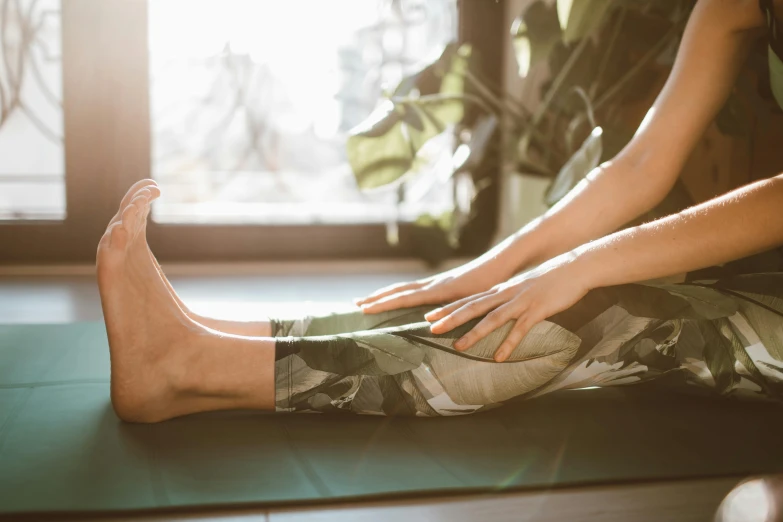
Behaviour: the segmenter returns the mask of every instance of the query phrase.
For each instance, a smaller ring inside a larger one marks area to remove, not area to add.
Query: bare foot
[[[120,204],[118,211],[110,221],[109,227],[116,222],[120,221],[123,210],[131,203],[132,198],[138,195],[146,195],[153,199],[152,194],[154,190],[159,195],[159,189],[157,183],[151,179],[143,179],[132,185],[123,198]],[[177,304],[185,314],[194,319],[195,315],[180,298],[168,280],[154,255],[147,245],[147,251],[155,267],[172,297],[177,303]]]
[[[112,220],[100,242],[97,254],[98,282],[109,341],[111,362],[111,398],[115,411],[121,419],[133,422],[155,422],[186,414],[210,410],[239,408],[272,409],[274,405],[274,340],[254,340],[215,332],[190,319],[177,304],[157,270],[146,241],[146,221],[151,200],[159,196],[157,186],[144,186],[131,195],[118,220]]]
[[[151,186],[136,191],[119,215],[119,219],[111,222],[100,242],[97,255],[97,274],[102,304],[109,340],[111,360],[111,399],[116,412],[124,420],[139,422],[154,422],[180,414],[175,406],[187,366],[188,352],[193,339],[198,336],[198,325],[189,320],[169,294],[149,257],[145,237],[145,226],[150,200],[160,195],[157,187]]]
[[[182,300],[174,289],[145,240],[148,254],[158,274],[172,298],[185,315],[195,322],[214,330],[235,335],[258,337],[271,337],[271,324],[267,321],[236,321],[216,319],[203,316],[192,311]],[[147,196],[154,200],[153,193],[159,194],[159,189],[156,182],[151,179],[145,179],[137,182],[128,190],[121,203],[118,211],[110,222],[109,227],[120,220],[122,211],[131,203],[132,198],[139,196]]]

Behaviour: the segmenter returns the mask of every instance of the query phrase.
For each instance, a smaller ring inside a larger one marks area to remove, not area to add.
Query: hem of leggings
[[[293,338],[276,338],[274,345],[274,371],[275,393],[275,412],[284,412],[291,411],[292,406],[291,401],[293,393],[292,371],[293,357],[290,356],[297,350]],[[284,392],[283,398],[278,399],[280,387]],[[281,377],[280,372],[284,372],[286,374]]]

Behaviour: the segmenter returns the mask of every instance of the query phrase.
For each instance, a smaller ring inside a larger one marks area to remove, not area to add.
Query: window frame
[[[66,218],[61,221],[0,221],[0,265],[39,264],[73,264],[94,262],[96,245],[124,192],[134,182],[151,176],[151,161],[147,25],[147,0],[62,0],[63,109],[66,198]],[[398,246],[387,244],[385,224],[309,225],[259,225],[163,224],[149,221],[148,241],[159,260],[180,262],[363,258],[427,258],[427,243],[433,239],[411,224],[400,224]],[[503,85],[505,1],[459,0],[459,41],[472,43],[483,77],[492,85]],[[499,147],[494,148],[473,175],[493,182],[478,195],[474,218],[466,228],[463,241],[455,256],[474,256],[488,248],[496,227],[500,166]]]

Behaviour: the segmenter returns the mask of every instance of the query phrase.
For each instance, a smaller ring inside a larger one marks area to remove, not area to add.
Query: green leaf
[[[698,316],[705,319],[712,320],[731,316],[737,312],[739,308],[736,300],[716,290],[709,288],[688,284],[676,284],[672,285],[656,284],[655,286],[685,299]]]
[[[779,288],[781,278],[775,278],[775,274],[763,274],[758,277],[737,278],[732,287],[738,297],[737,301],[740,312],[755,332],[769,354],[775,359],[783,362],[783,338],[778,334],[783,313],[783,300],[774,289]],[[766,288],[753,288],[752,285],[766,282],[773,285]],[[750,283],[750,289],[741,288],[745,283]]]
[[[449,43],[444,49],[439,57],[418,71],[403,78],[394,90],[392,96],[394,97],[407,96],[416,91],[422,95],[439,93],[442,79],[455,56],[459,50],[459,46],[455,43]]]
[[[771,394],[767,381],[764,376],[746,350],[746,346],[742,343],[747,340],[742,333],[741,328],[736,325],[733,321],[725,318],[716,320],[718,327],[721,331],[730,341],[734,358],[747,370],[750,375],[748,378],[753,382],[758,385],[766,392]]]
[[[535,325],[517,346],[507,363],[498,364],[491,360],[495,349],[507,336],[514,324],[511,320],[487,335],[468,350],[467,354],[480,357],[489,362],[480,362],[463,357],[455,356],[451,348],[455,335],[443,336],[434,336],[424,328],[417,332],[410,332],[444,346],[444,350],[428,350],[426,362],[452,401],[457,404],[474,405],[498,403],[534,390],[548,382],[562,371],[574,357],[581,343],[579,336],[549,321],[543,321]]]
[[[362,332],[360,336],[349,334],[360,347],[364,348],[370,352],[379,368],[387,375],[393,375],[414,369],[420,366],[424,357],[424,350],[403,338],[385,333],[374,333]]]
[[[494,136],[498,125],[498,118],[493,113],[479,118],[472,128],[470,140],[468,143],[464,143],[455,151],[454,158],[455,172],[457,172],[474,169],[478,167],[484,158],[492,137]]]
[[[548,205],[553,205],[559,201],[594,169],[599,165],[602,154],[602,127],[595,127],[582,145],[564,165],[552,183],[545,196],[545,200]]]
[[[557,0],[557,12],[560,25],[563,32],[562,38],[565,44],[569,44],[592,34],[600,25],[609,9],[613,5],[613,0]]]
[[[400,179],[414,168],[416,155],[426,142],[462,120],[464,113],[464,84],[472,49],[468,44],[457,47],[449,45],[439,59],[416,74],[405,78],[395,90],[395,96],[407,95],[417,91],[423,97],[401,98],[396,97],[382,104],[361,124],[351,131],[346,146],[347,157],[356,178],[358,186],[362,189],[372,189],[392,183]],[[437,92],[431,92],[436,84]]]
[[[721,393],[727,393],[739,381],[739,377],[736,373],[735,366],[734,348],[731,341],[720,332],[713,322],[707,321],[698,321],[697,324],[700,332],[704,340],[704,359],[707,366],[714,379],[717,391]]]
[[[547,59],[555,45],[560,41],[562,33],[555,8],[542,0],[538,0],[530,5],[522,15],[514,21],[511,31],[513,45],[518,65],[518,72],[521,77],[526,77],[533,66]]]
[[[417,368],[424,356],[422,349],[406,339],[384,333],[361,332],[361,334],[348,334],[300,338],[297,344],[299,349],[296,354],[307,366],[315,370],[344,376],[363,375],[389,375]]]

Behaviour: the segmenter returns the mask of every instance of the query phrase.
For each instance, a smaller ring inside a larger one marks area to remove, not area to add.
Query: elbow
[[[651,150],[640,153],[621,155],[607,163],[608,168],[616,169],[625,181],[623,189],[629,194],[633,194],[638,206],[640,215],[651,210],[661,203],[673,188],[679,176],[679,169],[674,168],[670,163],[665,165],[657,161]]]

